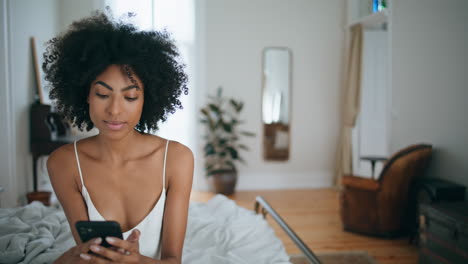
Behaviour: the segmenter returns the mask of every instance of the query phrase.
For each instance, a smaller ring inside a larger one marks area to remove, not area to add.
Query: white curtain
[[[337,155],[335,177],[334,181],[335,185],[341,185],[341,177],[346,174],[352,174],[352,130],[356,123],[356,119],[360,109],[361,70],[362,68],[362,53],[363,31],[362,25],[358,24],[351,27],[351,38],[347,65],[344,78],[345,80],[344,84],[342,120],[342,127]]]

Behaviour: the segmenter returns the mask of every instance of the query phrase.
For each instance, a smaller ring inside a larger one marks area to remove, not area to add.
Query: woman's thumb
[[[133,230],[129,237],[128,236],[127,240],[132,242],[137,241],[138,241],[140,236],[140,231],[138,229],[134,229],[136,230]]]

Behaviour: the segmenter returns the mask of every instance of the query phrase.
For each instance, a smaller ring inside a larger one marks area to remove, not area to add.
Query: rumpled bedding
[[[69,248],[75,245],[68,223],[63,211],[50,207],[45,207],[41,202],[34,202],[26,206],[20,208],[0,209],[0,263],[51,263]]]
[[[238,206],[232,201],[222,195],[217,195],[206,203],[190,202],[189,213],[182,263],[193,264],[232,264],[236,263],[275,264],[291,263],[282,243],[275,235],[273,230],[261,216]],[[34,202],[26,206],[20,208],[0,209],[0,263],[51,263],[65,251],[75,245],[67,220],[62,210],[44,206],[38,202]]]

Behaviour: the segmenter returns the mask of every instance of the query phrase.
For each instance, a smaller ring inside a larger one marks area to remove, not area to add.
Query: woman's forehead
[[[136,85],[138,88],[143,89],[143,82],[136,73],[132,70],[130,66],[125,65],[111,64],[102,72],[97,76],[93,84],[99,81],[103,81],[110,85],[116,85],[120,86],[124,85]]]

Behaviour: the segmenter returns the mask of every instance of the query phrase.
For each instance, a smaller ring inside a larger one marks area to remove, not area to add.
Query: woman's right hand
[[[100,238],[95,238],[71,248],[63,254],[56,260],[52,263],[57,264],[67,264],[84,263],[88,263],[88,262],[81,258],[79,254],[88,253],[90,249],[90,246],[93,244],[99,245],[102,241],[103,240]]]

